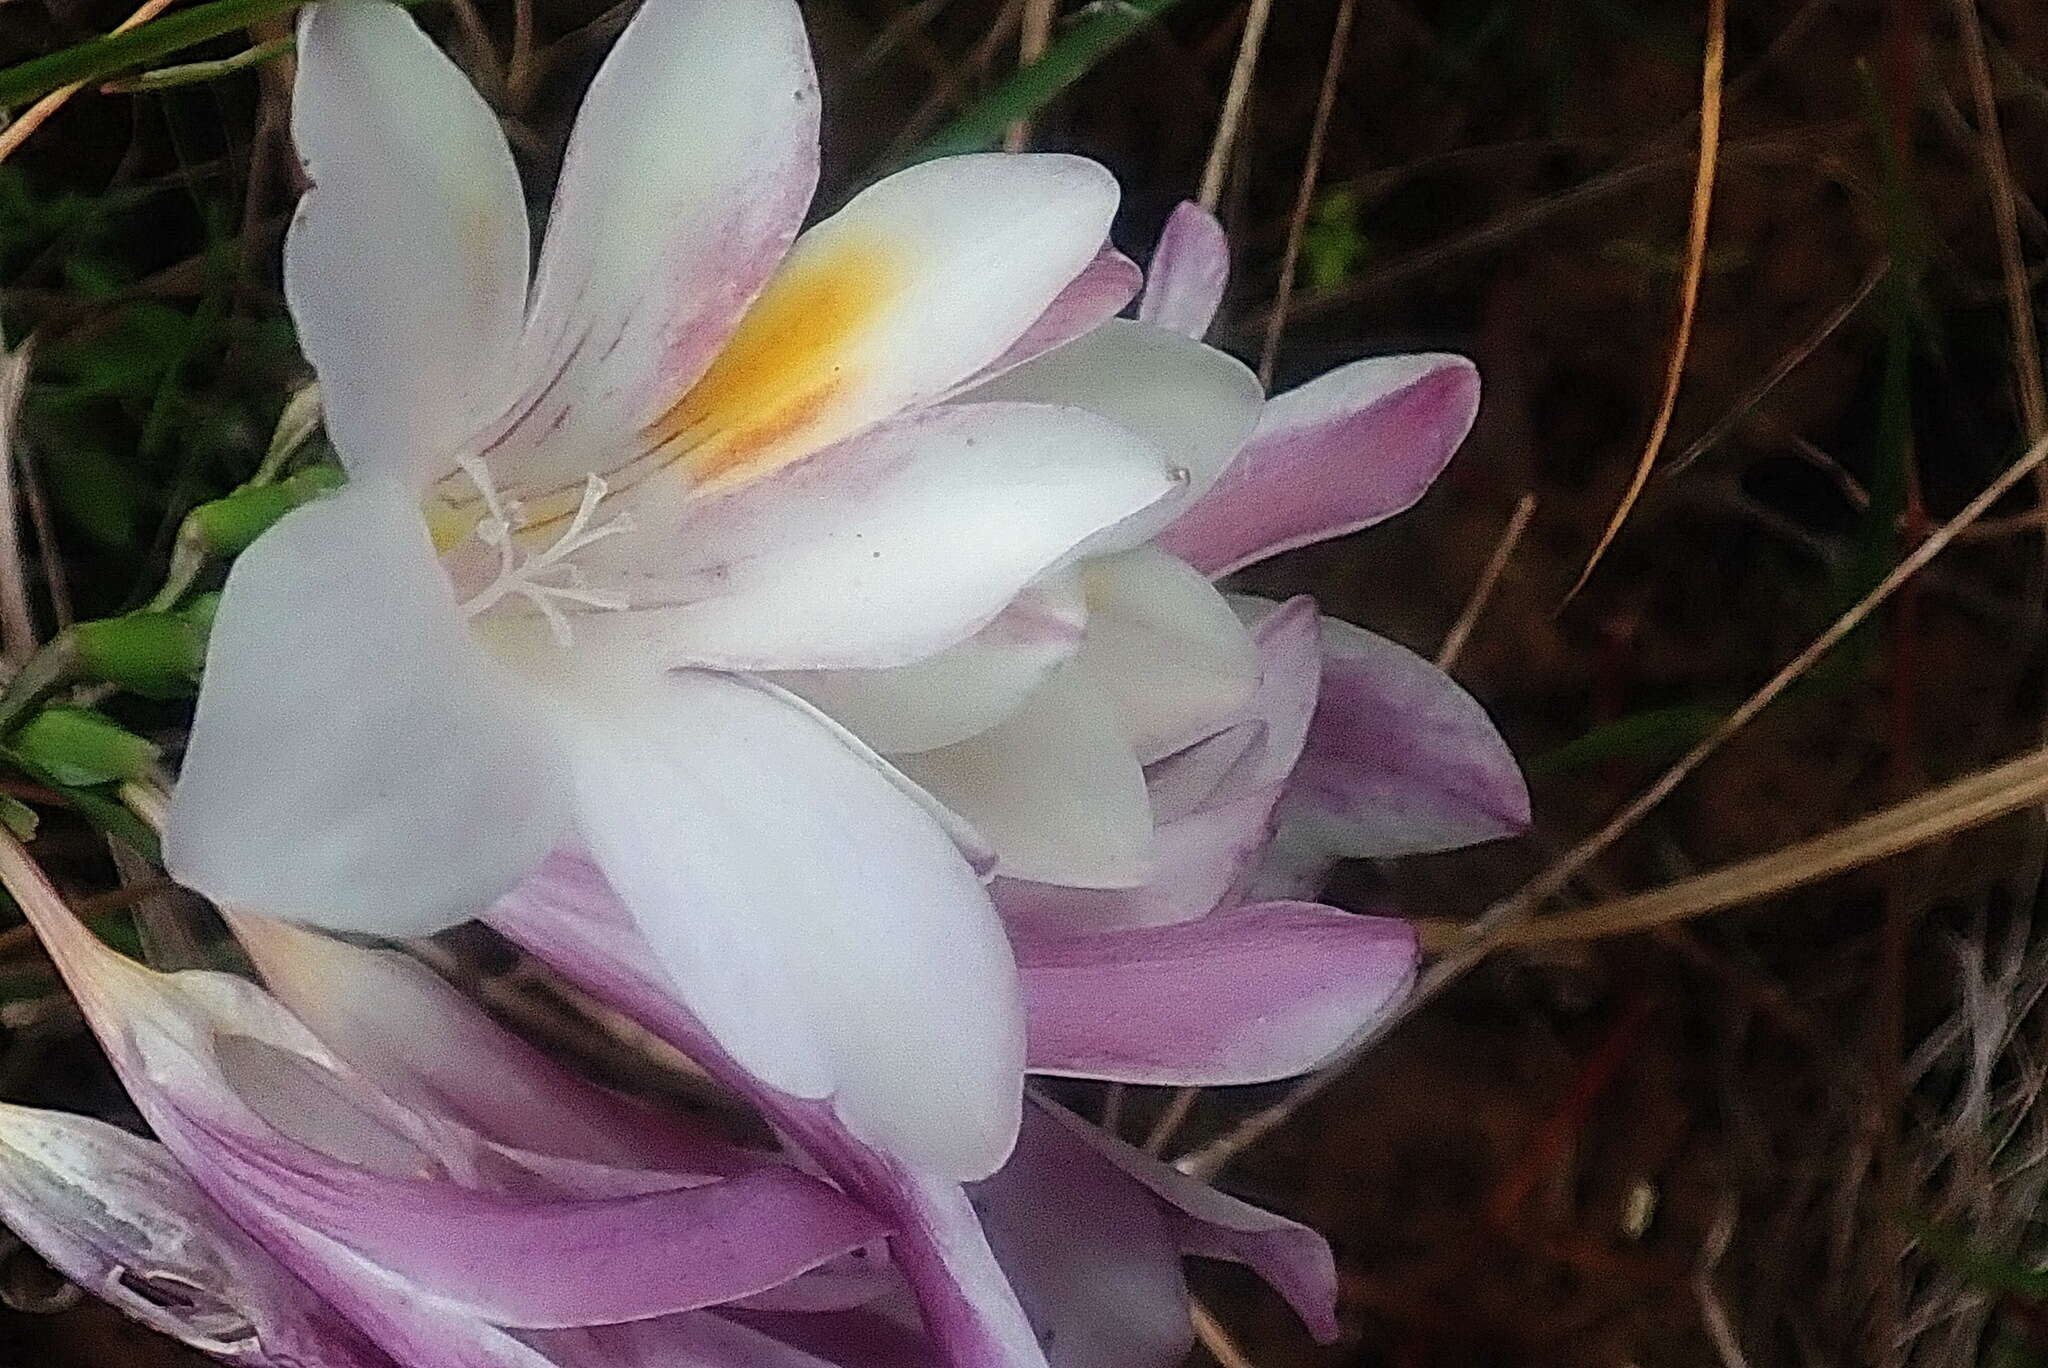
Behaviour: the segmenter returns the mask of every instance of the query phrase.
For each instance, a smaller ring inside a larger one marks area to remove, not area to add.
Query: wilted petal
[[[563,711],[583,831],[598,862],[640,925],[678,995],[746,1069],[774,1087],[804,1097],[827,1097],[854,1132],[938,1172],[978,1177],[999,1165],[1014,1136],[1022,1069],[1022,1024],[1012,959],[987,895],[946,830],[874,765],[808,713],[745,682],[684,672],[652,686],[582,683]]]
[[[1350,533],[1410,507],[1436,478],[1472,426],[1479,402],[1479,376],[1470,362],[1457,356],[1427,354],[1366,359],[1340,368],[1268,401],[1256,432],[1215,486],[1160,536],[1159,544],[1209,574],[1221,575],[1286,550]]]
[[[1173,1368],[1185,1359],[1193,1338],[1180,1252],[1167,1216],[1150,1192],[1080,1143],[1037,1105],[1027,1107],[1016,1154],[1004,1169],[971,1190],[991,1244],[1037,1332],[1053,1368]]]
[[[163,1146],[88,1117],[0,1105],[0,1219],[65,1277],[156,1331],[225,1362],[257,1368],[395,1368],[391,1360],[362,1337],[359,1331],[254,1243],[175,1163]]]
[[[1311,1229],[1231,1197],[1108,1134],[1059,1107],[1039,1100],[1035,1105],[1088,1148],[1152,1192],[1167,1208],[1182,1253],[1246,1263],[1280,1293],[1319,1340],[1331,1342],[1339,1333],[1335,1315],[1337,1284],[1334,1260],[1326,1242]]]
[[[613,463],[605,457],[637,444],[637,434],[696,382],[789,249],[818,176],[818,92],[800,14],[792,0],[648,0],[633,17],[590,86],[570,140],[535,284],[534,314],[523,359],[525,389],[490,455],[508,483],[543,489]]]
[[[968,397],[976,400],[1043,403],[1078,408],[1110,418],[1124,428],[1143,437],[1185,475],[1185,486],[1174,499],[1154,506],[1091,543],[1094,553],[1138,547],[1167,527],[1217,481],[1259,424],[1263,395],[1255,375],[1240,362],[1222,351],[1154,326],[1114,318],[1089,333],[974,390]]]
[[[327,428],[345,465],[356,475],[379,474],[419,487],[453,466],[454,445],[499,395],[488,388],[506,373],[525,304],[529,237],[518,176],[495,116],[461,73],[420,31],[404,8],[381,0],[327,0],[306,10],[299,34],[292,131],[313,185],[302,202],[285,247],[285,290],[302,344],[320,379]]]
[[[229,577],[212,631],[204,686],[170,817],[165,859],[172,875],[218,901],[336,928],[403,936],[436,930],[468,918],[540,861],[561,828],[560,771],[517,703],[473,646],[410,496],[392,481],[359,481],[286,517],[239,558]]]
[[[721,1082],[748,1097],[840,1186],[891,1223],[890,1249],[897,1264],[910,1278],[925,1320],[947,1363],[975,1368],[1044,1368],[1045,1359],[960,1187],[915,1170],[853,1136],[825,1102],[791,1097],[741,1068],[652,972],[650,948],[597,870],[587,862],[559,855],[546,862],[540,874],[491,909],[488,920],[500,931],[689,1055]]]
[[[1214,733],[1243,712],[1258,684],[1261,671],[1255,642],[1221,594],[1199,572],[1163,552],[1145,547],[1091,561],[1081,572],[1088,603],[1087,636],[1073,666],[1110,700],[1124,733],[1141,762],[1151,763]]]
[[[1307,1072],[1370,1028],[1407,993],[1418,959],[1413,927],[1394,919],[1362,916],[1304,903],[1266,903],[1166,926],[1049,938],[1025,936],[1016,943],[1027,1006],[1030,1069],[1036,1072],[1152,1084],[1214,1086],[1263,1082]]]
[[[1089,612],[1077,575],[1067,571],[1026,589],[974,636],[931,657],[902,666],[872,670],[786,672],[775,680],[807,699],[880,751],[892,754],[913,753],[953,744],[990,729],[1017,711],[1051,671],[1080,649]]]
[[[1345,623],[1324,619],[1325,658],[1320,697],[1299,766],[1283,808],[1283,823],[1335,857],[1388,857],[1450,849],[1519,833],[1529,824],[1529,800],[1525,782],[1512,755],[1482,707],[1442,671],[1405,648]]]
[[[1205,335],[1214,320],[1229,280],[1230,256],[1227,234],[1212,213],[1196,202],[1185,201],[1174,209],[1161,235],[1148,270],[1138,314],[1140,320],[1196,339]]]
[[[640,606],[636,611],[594,614],[577,620],[577,645],[637,649],[658,666],[697,664],[726,669],[874,668],[916,661],[965,639],[995,618],[1024,587],[1069,560],[1089,537],[1168,495],[1175,485],[1160,454],[1121,427],[1087,412],[1024,404],[947,405],[910,414],[720,499],[691,499],[679,487],[637,489],[633,531],[593,546],[580,562],[592,587],[618,592]]]
[[[1019,710],[992,729],[952,746],[898,757],[900,769],[968,822],[996,851],[998,873],[1094,889],[1142,885],[1151,873],[1153,820],[1140,764],[1122,730],[1115,706],[1095,685],[1070,665],[1053,672]]]

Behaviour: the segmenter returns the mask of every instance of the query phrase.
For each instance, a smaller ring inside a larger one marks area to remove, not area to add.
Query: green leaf
[[[1032,116],[1179,0],[1099,0],[1088,6],[1038,60],[1020,69],[940,130],[912,156],[913,162],[988,149],[998,144],[1009,125]],[[5,73],[0,73],[0,97],[5,95]]]
[[[66,788],[80,788],[148,777],[159,755],[159,747],[91,709],[62,705],[44,709],[20,728],[10,740],[10,747],[20,760]]]
[[[0,70],[0,108],[12,109],[68,84],[91,81],[145,65],[202,42],[296,10],[304,0],[210,0],[121,32],[70,47]]]
[[[1700,705],[1680,705],[1634,713],[1594,729],[1527,764],[1530,774],[1562,773],[1580,769],[1615,758],[1675,756],[1697,742],[1725,715],[1722,710]]]

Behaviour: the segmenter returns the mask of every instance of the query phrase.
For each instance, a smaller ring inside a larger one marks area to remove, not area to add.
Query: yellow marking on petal
[[[445,554],[468,538],[482,519],[481,506],[457,507],[447,495],[431,492],[422,501],[421,512],[429,531],[432,544],[437,555]]]
[[[718,488],[757,478],[844,434],[831,429],[830,410],[857,377],[857,341],[896,293],[903,271],[895,255],[871,242],[839,245],[793,257],[767,286],[711,367],[675,404],[646,430],[662,464],[677,463],[696,486]]]

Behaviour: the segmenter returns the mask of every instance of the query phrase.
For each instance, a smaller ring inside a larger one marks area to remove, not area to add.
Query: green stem
[[[131,78],[108,83],[105,93],[116,94],[147,93],[215,80],[265,64],[292,51],[295,45],[292,38],[281,38],[257,45],[227,58],[168,66],[143,72]]]
[[[1038,60],[1022,68],[939,131],[912,156],[913,162],[983,150],[996,146],[1009,126],[1034,114],[1179,0],[1099,0],[1086,8],[1060,38]]]

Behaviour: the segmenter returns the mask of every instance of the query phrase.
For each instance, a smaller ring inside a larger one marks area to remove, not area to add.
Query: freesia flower
[[[728,1304],[772,1293],[815,1299],[845,1279],[835,1266],[882,1235],[883,1223],[834,1189],[770,1155],[744,1150],[574,1078],[410,960],[241,915],[236,927],[283,1000],[233,975],[207,971],[158,974],[104,947],[68,912],[17,844],[0,848],[2,871],[163,1149],[83,1121],[0,1111],[0,1210],[60,1268],[160,1328],[233,1362],[327,1368],[627,1368],[688,1361],[742,1368],[760,1362],[767,1333],[731,1320]],[[824,1279],[825,1292],[805,1291],[804,1274]]]
[[[972,638],[1006,699],[1073,647],[1064,565],[1142,542],[1191,462],[1175,436],[1199,416],[1209,445],[1232,451],[1257,414],[1240,366],[1170,336],[1096,407],[991,389],[989,382],[1113,314],[1135,290],[1134,268],[1103,246],[1117,191],[1101,168],[1068,156],[973,156],[927,163],[884,180],[798,236],[816,175],[818,94],[794,0],[647,0],[596,77],[578,120],[531,283],[525,204],[505,141],[485,104],[400,8],[383,0],[324,0],[302,22],[293,130],[313,183],[286,242],[286,296],[317,374],[348,487],[286,518],[228,576],[166,843],[172,873],[220,902],[341,929],[408,936],[467,919],[558,848],[587,850],[634,918],[667,986],[751,1075],[791,1097],[827,1099],[854,1132],[951,1178],[979,1178],[1001,1164],[1017,1127],[1024,1039],[1016,968],[976,866],[981,844],[913,784],[785,689],[828,670],[908,671]]]
[[[1216,314],[1228,276],[1228,242],[1212,215],[1189,203],[1173,214],[1152,261],[1136,321],[1114,320],[980,387],[976,395],[1086,407],[1162,433],[1190,476],[1189,497],[1149,514],[1149,544],[1091,558],[1040,583],[1022,609],[973,640],[906,671],[841,671],[795,684],[987,836],[997,855],[997,902],[1009,913],[1040,917],[1057,902],[1084,925],[1149,924],[1202,915],[1247,887],[1278,823],[1284,834],[1266,892],[1312,895],[1335,860],[1438,851],[1512,834],[1528,824],[1528,795],[1518,767],[1481,706],[1438,669],[1397,645],[1338,620],[1324,620],[1318,648],[1313,610],[1249,630],[1272,606],[1226,599],[1211,581],[1286,550],[1363,529],[1413,505],[1448,462],[1477,415],[1478,375],[1463,357],[1427,354],[1362,359],[1267,401],[1249,430],[1223,405],[1199,411],[1175,392],[1127,384],[1130,375],[1208,370],[1250,387],[1249,372],[1199,340]],[[1040,649],[1037,674],[1010,669],[1000,717],[969,735],[946,730],[962,713],[960,682],[1023,635]]]

